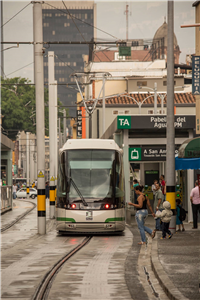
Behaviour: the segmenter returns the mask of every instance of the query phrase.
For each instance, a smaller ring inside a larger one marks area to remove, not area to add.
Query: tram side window
[[[57,188],[57,201],[58,207],[64,207],[64,206],[66,203],[66,182],[65,167],[65,161],[64,157],[65,153],[64,152],[61,156],[59,167],[58,177]]]
[[[125,197],[124,190],[124,182],[123,165],[123,160],[120,154],[118,153],[116,153],[115,159],[115,163],[116,167],[115,168],[116,172],[115,181],[116,181],[115,188],[115,195],[118,207],[122,207],[124,203],[124,195]]]

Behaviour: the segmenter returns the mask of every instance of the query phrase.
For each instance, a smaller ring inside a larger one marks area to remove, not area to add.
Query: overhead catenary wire
[[[21,12],[31,4],[31,2],[29,2],[26,6],[19,11],[12,17],[6,22],[0,27],[2,28],[4,26],[13,19]]]
[[[7,76],[8,76],[26,67],[34,63],[33,61],[32,63],[30,63],[24,66],[19,69],[18,69],[13,72],[6,75]]]

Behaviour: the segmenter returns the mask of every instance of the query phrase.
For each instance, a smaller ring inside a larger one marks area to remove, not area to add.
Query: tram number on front
[[[87,211],[86,214],[86,220],[93,220],[93,211]]]

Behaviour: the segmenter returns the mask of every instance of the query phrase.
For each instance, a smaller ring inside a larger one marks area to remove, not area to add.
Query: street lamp
[[[131,99],[135,102],[136,102],[137,106],[138,104],[139,110],[139,114],[141,114],[141,107],[144,102],[149,98],[153,96],[151,95],[145,98],[142,102],[138,102],[136,99],[128,95],[120,94],[116,95],[119,96],[123,96],[123,95]]]
[[[161,114],[165,113],[164,112],[164,99],[167,94],[168,93],[162,94],[158,93],[157,90],[157,84],[155,81],[155,87],[153,88],[147,87],[143,87],[139,86],[139,90],[140,89],[144,88],[149,89],[154,91],[154,114],[157,114],[157,94],[160,97],[161,101]],[[175,89],[178,88],[182,88],[186,87],[185,85],[183,86],[178,86],[174,87]]]
[[[147,87],[143,87],[139,86],[139,90],[140,89],[144,88],[149,89],[153,91],[154,91],[154,114],[157,114],[157,84],[155,81],[154,86],[154,88]]]

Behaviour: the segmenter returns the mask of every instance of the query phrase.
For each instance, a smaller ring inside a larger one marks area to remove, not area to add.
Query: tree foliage
[[[36,107],[35,90],[35,86],[30,84],[30,80],[25,78],[15,77],[16,78],[6,79],[1,78],[1,114],[3,115],[2,120],[3,133],[7,135],[10,139],[15,140],[17,135],[18,131],[30,132],[34,134],[36,133]],[[45,88],[44,91],[45,115],[45,135],[49,136],[49,119],[48,96],[48,89]],[[64,115],[60,112],[58,112],[58,117]],[[58,106],[62,104],[58,99]],[[66,110],[66,114],[68,117],[68,110]]]

